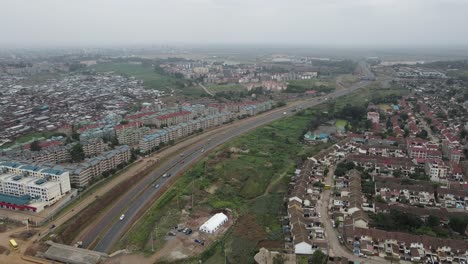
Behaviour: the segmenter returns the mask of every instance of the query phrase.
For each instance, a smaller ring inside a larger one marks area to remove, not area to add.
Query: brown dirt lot
[[[166,236],[165,239],[166,242],[163,247],[150,257],[145,257],[139,254],[133,254],[125,255],[113,258],[106,261],[106,264],[143,263],[157,263],[157,261],[162,260],[171,261],[190,257],[198,255],[211,245],[213,242],[224,234],[234,222],[231,216],[228,214],[229,221],[225,224],[214,234],[208,234],[198,231],[198,228],[214,214],[219,211],[199,211],[191,215],[184,214],[179,224],[192,229],[193,233],[190,235],[186,235],[174,229],[170,230],[176,233],[176,236]],[[204,245],[195,242],[195,239],[205,241]]]
[[[32,237],[39,232],[37,231],[39,230],[33,229],[28,230],[30,231],[26,230],[20,232],[14,233],[10,235],[11,238],[20,240],[25,241],[29,240]]]

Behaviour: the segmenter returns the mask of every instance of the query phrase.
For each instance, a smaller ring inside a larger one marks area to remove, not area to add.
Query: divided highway
[[[105,214],[82,239],[84,248],[88,248],[94,244],[94,250],[108,253],[116,242],[121,238],[124,233],[136,220],[137,215],[144,209],[146,205],[162,194],[161,188],[167,184],[168,179],[190,167],[192,163],[199,159],[207,152],[235,137],[285,116],[284,111],[290,116],[291,110],[298,108],[296,107],[307,108],[320,104],[323,100],[316,98],[311,99],[295,105],[273,110],[255,117],[250,118],[238,123],[234,123],[230,130],[216,135],[206,140],[197,143],[189,147],[179,156],[175,156],[163,166],[155,170],[134,186],[129,186],[129,190]],[[345,95],[370,84],[372,81],[360,81],[347,89],[334,92],[327,95],[330,99]],[[170,173],[173,175],[166,178],[160,177],[165,173]],[[121,221],[119,218],[123,213],[125,216]],[[158,184],[159,188],[153,187]]]

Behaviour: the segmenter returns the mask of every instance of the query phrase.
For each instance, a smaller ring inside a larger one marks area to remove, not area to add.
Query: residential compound
[[[421,82],[426,86],[403,78],[402,84],[411,87],[416,91],[391,103],[368,105],[367,112],[361,118],[369,120],[369,129],[361,129],[358,134],[346,133],[346,139],[322,152],[304,161],[293,177],[287,196],[287,216],[284,224],[286,249],[297,254],[311,255],[318,249],[327,254],[336,254],[334,247],[338,246],[357,259],[368,257],[380,261],[410,261],[420,263],[468,263],[468,227],[466,221],[468,212],[468,181],[466,114],[464,99],[452,91],[450,96],[445,95],[450,89],[442,90],[446,81],[431,85]],[[330,235],[338,237],[340,244],[330,243]],[[304,144],[312,137],[309,131],[305,136]],[[458,227],[458,221],[463,223]]]
[[[16,210],[27,210],[35,212],[41,212],[44,208],[54,204],[71,190],[69,172],[61,169],[42,167],[13,162],[0,162],[0,207]]]
[[[231,112],[223,112],[215,115],[211,115],[193,120],[191,120],[186,123],[181,123],[177,125],[173,125],[156,131],[145,136],[141,139],[139,143],[139,147],[141,152],[146,153],[152,151],[162,143],[167,143],[170,141],[185,137],[193,133],[204,129],[208,129],[213,127],[218,126],[231,120]]]
[[[329,250],[328,240],[323,221],[326,219],[321,216],[321,210],[325,205],[320,202],[323,197],[322,191],[324,187],[329,188],[331,187],[324,184],[327,170],[327,167],[336,162],[346,153],[355,148],[346,139],[308,159],[304,163],[301,168],[296,170],[291,182],[288,197],[285,235],[286,243],[286,248],[291,250],[296,254],[303,254],[307,255],[312,254],[318,249],[327,254]]]
[[[93,178],[96,178],[102,175],[106,172],[109,172],[118,168],[121,168],[129,162],[131,158],[131,148],[126,145],[122,145],[114,148],[114,149],[104,152],[97,156],[90,158],[85,159],[84,161],[76,165],[72,164],[63,165],[65,169],[70,172],[70,179],[71,183],[77,188],[83,188],[87,186]]]
[[[70,150],[74,144],[66,144],[64,138],[60,138],[57,140],[40,141],[41,150],[37,151],[30,151],[29,144],[22,146],[24,147],[0,152],[0,157],[5,156],[11,159],[40,163],[61,163],[70,162],[71,158]],[[94,138],[78,142],[82,145],[85,157],[91,157],[96,156],[107,150],[108,147],[101,138]]]
[[[187,79],[200,80],[206,84],[240,84],[247,90],[260,87],[268,91],[281,91],[287,89],[287,81],[300,80],[309,80],[318,77],[318,72],[320,68],[312,65],[309,61],[295,61],[295,66],[284,69],[280,73],[270,69],[279,65],[273,65],[269,63],[259,64],[239,64],[235,65],[227,63],[217,62],[211,62],[195,60],[181,60],[176,62],[169,62],[160,64],[159,67],[165,72],[169,74],[180,75]]]

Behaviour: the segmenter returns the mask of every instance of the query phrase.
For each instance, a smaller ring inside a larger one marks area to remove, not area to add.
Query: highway
[[[295,105],[273,110],[255,117],[250,118],[233,125],[231,130],[219,134],[191,146],[184,151],[183,155],[175,156],[169,161],[144,178],[134,186],[129,186],[129,190],[117,201],[82,238],[84,248],[94,249],[94,250],[108,253],[116,242],[123,236],[125,231],[135,222],[137,217],[146,206],[162,194],[162,190],[169,178],[160,177],[165,173],[171,173],[173,177],[185,170],[211,150],[233,138],[283,117],[291,115],[291,110],[298,108],[307,108],[323,103],[323,99],[317,98],[312,98],[297,105]],[[345,95],[370,84],[372,81],[360,81],[347,89],[336,91],[325,96],[330,99]],[[126,214],[123,220],[118,220],[122,214]],[[154,184],[159,184],[159,188],[154,188]]]

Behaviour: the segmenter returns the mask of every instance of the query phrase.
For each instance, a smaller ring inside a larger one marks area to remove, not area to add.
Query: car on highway
[[[182,160],[181,163],[185,163],[185,160]]]
[[[203,147],[201,150],[201,152],[202,154],[205,150]]]
[[[154,187],[155,189],[156,187],[156,189],[160,187],[160,185],[159,184],[155,184]]]
[[[283,112],[283,115],[287,115],[287,112]]]
[[[164,178],[172,176],[171,175],[171,173],[166,173],[161,176]]]
[[[125,218],[125,214],[122,214],[119,219],[122,220]]]

